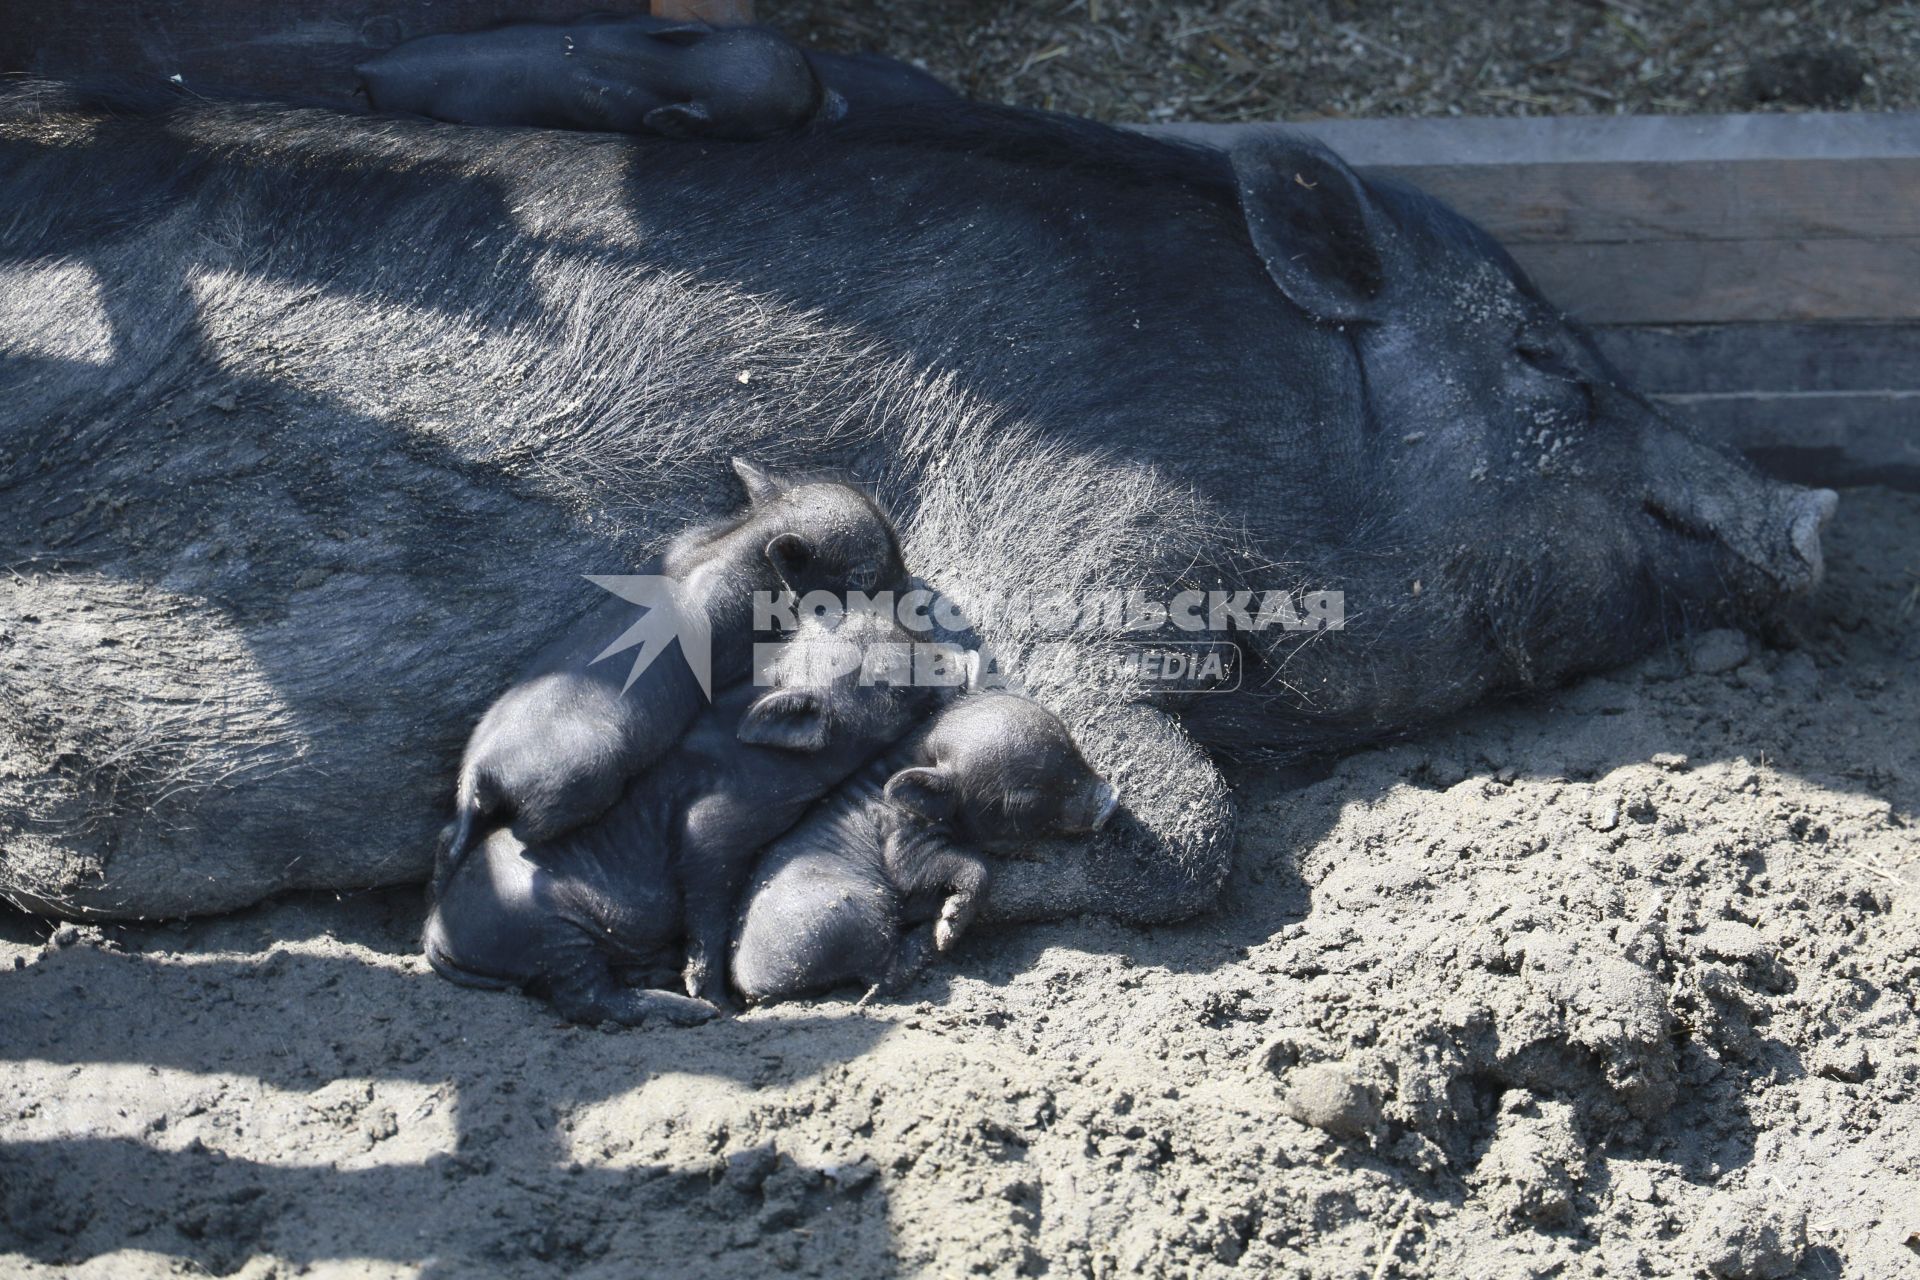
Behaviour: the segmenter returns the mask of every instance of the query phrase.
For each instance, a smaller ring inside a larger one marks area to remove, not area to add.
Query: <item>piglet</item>
[[[769,666],[771,688],[752,682],[723,693],[660,764],[632,783],[599,822],[532,848],[507,830],[498,830],[450,873],[434,901],[425,935],[425,954],[438,972],[464,985],[519,988],[550,1001],[565,1018],[587,1022],[695,1021],[711,1015],[725,995],[724,964],[736,900],[760,848],[796,823],[811,804],[915,726],[940,691],[911,681],[910,637],[889,613],[860,611],[829,620],[809,617]],[[656,973],[681,956],[686,995],[629,983],[629,971]]]
[[[985,852],[1014,850],[1041,838],[1095,832],[1117,808],[1117,793],[1085,762],[1065,725],[1042,705],[1009,693],[985,692],[962,697],[893,751],[856,775],[765,852],[753,874],[735,931],[731,973],[734,986],[750,1003],[789,998],[852,983],[880,993],[895,993],[916,975],[933,953],[950,950],[979,911],[990,876]]]
[[[627,783],[664,755],[707,704],[693,661],[704,663],[711,686],[718,690],[747,677],[753,648],[752,603],[755,593],[898,593],[909,583],[895,531],[885,513],[859,489],[833,479],[783,479],[741,458],[732,463],[750,498],[744,513],[681,535],[653,567],[672,590],[653,607],[674,609],[678,617],[644,643],[682,650],[650,660],[637,677],[630,677],[631,661],[617,652],[641,615],[630,602],[613,596],[538,652],[508,690],[486,711],[469,739],[456,783],[455,820],[434,876],[438,885],[489,827],[505,822],[522,844],[549,843],[610,809]]]

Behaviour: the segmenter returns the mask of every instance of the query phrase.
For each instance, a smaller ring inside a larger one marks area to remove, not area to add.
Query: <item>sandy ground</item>
[[[617,1032],[565,1028],[530,1000],[451,987],[412,954],[420,903],[412,892],[286,902],[229,918],[156,928],[58,930],[16,915],[0,924],[0,1274],[469,1276],[1118,1275],[1895,1277],[1920,1273],[1920,495],[1852,491],[1832,530],[1829,588],[1770,643],[1718,632],[1539,702],[1479,712],[1446,733],[1353,755],[1315,774],[1244,773],[1242,861],[1218,915],[1178,928],[1135,930],[1095,920],[980,934],[900,1003],[779,1007],[699,1029]]]

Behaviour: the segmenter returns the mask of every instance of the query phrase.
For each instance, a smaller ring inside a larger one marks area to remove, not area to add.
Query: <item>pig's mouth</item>
[[[1642,510],[1657,524],[1670,533],[1682,538],[1707,544],[1717,541],[1712,533],[1702,525],[1689,519],[1683,514],[1663,504],[1651,495],[1642,500]]]
[[[1801,592],[1809,591],[1818,585],[1825,573],[1821,537],[1822,531],[1837,510],[1838,494],[1829,489],[1817,489],[1796,494],[1789,530],[1789,541],[1793,556],[1799,563],[1804,583],[1796,589]]]

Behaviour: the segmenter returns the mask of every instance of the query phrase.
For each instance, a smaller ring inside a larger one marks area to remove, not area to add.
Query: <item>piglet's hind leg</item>
[[[680,1026],[696,1025],[717,1016],[719,1010],[709,1002],[669,991],[624,986],[615,978],[603,960],[595,956],[594,960],[546,982],[544,993],[559,1013],[570,1021],[590,1024],[613,1022],[633,1027],[657,1022]]]
[[[863,1006],[877,996],[892,997],[901,993],[924,972],[935,950],[933,926],[924,924],[910,929],[899,941],[886,965],[879,973],[870,975],[871,986],[860,1002]]]

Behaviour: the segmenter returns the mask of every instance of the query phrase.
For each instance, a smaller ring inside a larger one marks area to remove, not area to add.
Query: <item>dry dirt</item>
[[[1139,931],[1095,920],[980,934],[900,1003],[784,1006],[697,1029],[615,1032],[565,1028],[530,1000],[449,986],[412,954],[420,906],[414,893],[289,901],[226,919],[115,931],[0,920],[0,1274],[469,1276],[1116,1275],[1893,1277],[1920,1274],[1920,516],[1920,495],[1851,491],[1831,531],[1830,584],[1790,631],[1768,644],[1718,632],[1532,704],[1484,710],[1442,734],[1353,755],[1314,775],[1243,774],[1241,863],[1219,914],[1182,927]]]

